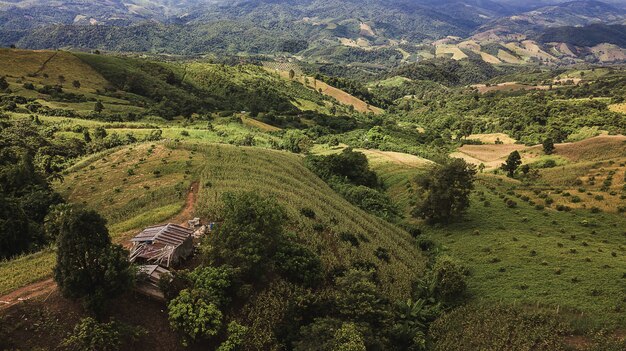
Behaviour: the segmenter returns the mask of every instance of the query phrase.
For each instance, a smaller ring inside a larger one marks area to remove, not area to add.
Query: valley
[[[0,350],[398,350],[623,351],[626,346],[626,77],[621,29],[626,11],[619,1],[608,4],[591,1],[546,3],[538,1],[515,7],[511,2],[469,1],[462,7],[455,2],[325,1],[151,1],[0,1],[0,74]],[[170,263],[128,254],[138,243],[176,260]]]

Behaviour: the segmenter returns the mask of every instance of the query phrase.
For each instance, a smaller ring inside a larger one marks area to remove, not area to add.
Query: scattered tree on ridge
[[[544,153],[547,155],[551,155],[554,151],[555,150],[554,141],[551,139],[553,138],[546,138],[543,142],[542,144]]]
[[[515,172],[522,163],[521,158],[521,157],[518,151],[516,151],[518,150],[514,151],[508,156],[506,162],[501,165],[501,169],[507,172],[507,175],[512,178],[514,176]]]
[[[428,173],[417,177],[416,181],[422,192],[417,205],[413,211],[413,216],[425,219],[430,222],[447,222],[460,215],[470,206],[469,196],[472,189],[476,174],[476,170],[474,166],[466,163],[463,159],[453,159],[442,165],[434,165]]]

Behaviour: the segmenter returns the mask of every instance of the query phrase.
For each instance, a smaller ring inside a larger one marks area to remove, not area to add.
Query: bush
[[[339,235],[340,240],[350,243],[353,247],[357,247],[361,244],[360,243],[358,239],[354,234],[346,232],[343,232],[339,234]]]
[[[447,256],[440,256],[437,259],[433,267],[432,278],[434,294],[442,301],[451,305],[455,304],[464,297],[467,288],[467,284],[465,278],[465,268],[460,265],[457,261]]]
[[[513,201],[515,200],[508,199],[506,202],[506,206],[509,208],[516,208],[517,206],[517,202]]]
[[[315,211],[312,209],[307,207],[301,209],[300,212],[302,215],[308,218],[313,219],[316,217]]]
[[[107,351],[113,351],[122,350],[122,346],[127,342],[135,340],[146,332],[138,328],[133,328],[115,321],[104,323],[99,323],[92,318],[87,317],[81,320],[75,327],[71,335],[62,341],[61,345],[64,349],[80,351],[88,350]]]

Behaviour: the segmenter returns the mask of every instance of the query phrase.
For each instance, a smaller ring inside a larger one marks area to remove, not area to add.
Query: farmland
[[[89,313],[89,306],[57,289],[52,271],[64,255],[53,217],[66,207],[102,218],[112,243],[124,245],[144,227],[170,222],[185,225],[193,216],[218,228],[195,242],[194,256],[173,269],[175,280],[160,287],[165,303],[152,301],[130,291],[107,300],[111,308],[105,318],[146,329],[150,317],[158,327],[139,336],[138,349],[189,349],[217,349],[239,331],[247,349],[308,349],[324,341],[332,351],[338,329],[359,336],[367,349],[413,349],[422,340],[427,350],[459,350],[477,345],[486,350],[582,350],[603,347],[596,335],[608,335],[618,343],[626,322],[624,297],[626,205],[626,140],[620,101],[626,77],[620,70],[577,68],[558,70],[497,67],[464,58],[459,61],[444,58],[409,64],[400,69],[351,77],[356,67],[256,58],[234,62],[226,59],[93,54],[58,51],[0,50],[0,78],[0,181],[3,228],[28,234],[0,239],[16,241],[0,263],[0,295],[7,299],[0,310],[0,326],[8,325],[9,347],[40,348],[60,344]],[[214,331],[197,338],[187,329],[175,307],[187,300],[219,317]],[[423,208],[446,202],[454,189],[469,196],[469,206],[442,219]],[[24,317],[41,325],[60,321],[38,338],[26,338],[30,327],[14,321]],[[506,172],[500,167],[517,151],[521,155],[515,169]],[[496,323],[511,331],[483,337]],[[514,48],[549,57],[530,44]],[[466,47],[439,55],[466,54],[474,49]],[[535,335],[539,348],[522,338],[527,333]],[[369,25],[358,28],[379,33]],[[552,81],[558,89],[544,89]]]

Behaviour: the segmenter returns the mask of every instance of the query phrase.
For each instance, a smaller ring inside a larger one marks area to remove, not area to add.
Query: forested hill
[[[95,49],[120,52],[141,52],[190,55],[211,54],[289,56],[311,62],[365,63],[385,67],[414,62],[433,57],[451,57],[457,60],[475,56],[491,63],[524,63],[547,59],[533,55],[539,50],[554,52],[543,44],[537,49],[512,50],[507,58],[490,51],[484,47],[494,43],[503,44],[535,38],[550,30],[543,36],[560,40],[550,29],[566,26],[582,26],[594,23],[623,24],[626,14],[623,9],[602,2],[586,0],[541,7],[521,6],[499,1],[467,0],[455,1],[409,0],[395,1],[385,0],[345,1],[317,0],[274,1],[260,0],[230,1],[217,0],[85,1],[0,0],[0,45],[34,49]],[[611,31],[604,29],[584,37],[594,36],[593,43],[623,43],[618,27]],[[475,40],[450,48],[449,41],[471,38]],[[549,60],[556,62],[565,59],[567,54],[559,53]],[[586,31],[596,31],[597,27],[591,26]],[[580,55],[579,60],[586,60],[588,55]],[[557,33],[569,30],[557,28]]]
[[[537,40],[545,43],[550,42],[562,42],[578,46],[594,46],[603,43],[609,43],[622,47],[626,46],[626,25],[614,25],[595,24],[583,27],[575,27],[569,26],[565,27],[551,28],[545,31]]]

